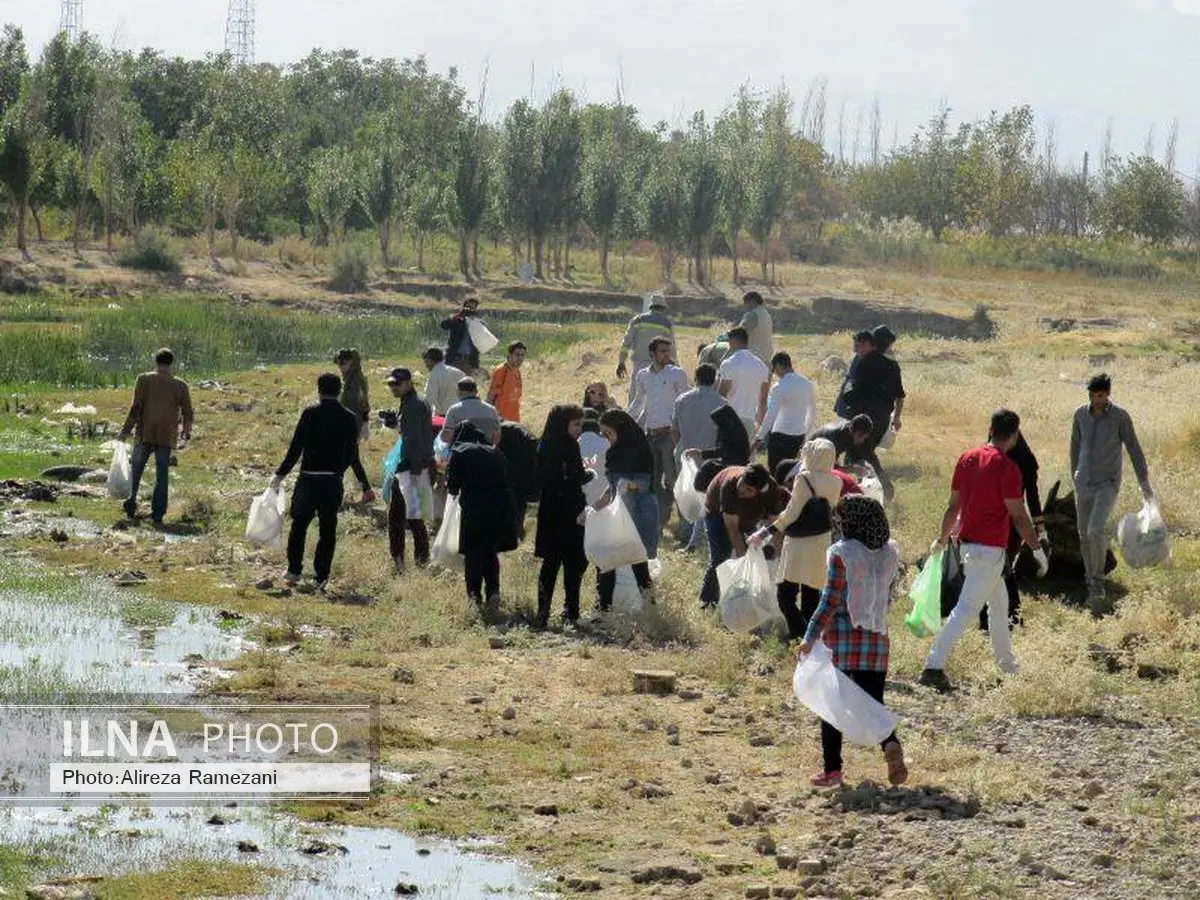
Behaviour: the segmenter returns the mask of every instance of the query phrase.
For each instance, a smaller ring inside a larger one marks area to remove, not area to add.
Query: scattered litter
[[[54,415],[67,415],[94,416],[98,413],[96,407],[92,405],[76,406],[73,402],[68,402],[55,411]]]

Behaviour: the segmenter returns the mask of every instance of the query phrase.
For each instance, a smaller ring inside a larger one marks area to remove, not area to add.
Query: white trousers
[[[1005,559],[1005,549],[977,544],[962,544],[964,583],[957,605],[937,636],[925,664],[926,668],[941,670],[957,642],[971,625],[978,621],[979,613],[984,604],[988,606],[989,632],[997,665],[1005,673],[1014,674],[1019,670],[1013,655],[1008,620],[1008,597],[1003,578]]]

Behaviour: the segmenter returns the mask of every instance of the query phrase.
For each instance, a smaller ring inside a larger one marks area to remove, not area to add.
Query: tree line
[[[6,25],[0,40],[0,177],[20,249],[26,251],[29,219],[41,238],[45,210],[64,214],[77,249],[84,239],[137,233],[149,225],[205,236],[214,257],[218,233],[228,233],[236,257],[239,235],[267,241],[292,232],[335,247],[353,230],[371,229],[385,267],[396,263],[400,237],[407,233],[420,268],[428,235],[449,232],[458,236],[460,272],[480,276],[479,241],[485,238],[510,247],[515,268],[528,264],[536,277],[570,277],[572,250],[595,248],[604,280],[611,283],[610,255],[635,241],[652,241],[669,281],[683,265],[688,279],[703,284],[711,280],[713,255],[731,256],[737,280],[748,252],[764,281],[775,258],[820,238],[829,222],[912,220],[940,241],[948,230],[1147,241],[1157,245],[1200,241],[1200,186],[1186,187],[1174,171],[1175,129],[1161,161],[1151,151],[1118,158],[1107,138],[1100,160],[1062,167],[1052,127],[1039,130],[1028,105],[955,126],[944,108],[903,145],[883,151],[879,105],[871,110],[864,156],[860,116],[849,153],[844,107],[837,123],[836,151],[828,151],[825,84],[815,82],[799,104],[786,85],[763,93],[743,85],[715,119],[696,111],[683,127],[645,126],[626,99],[583,104],[566,88],[540,103],[517,99],[496,122],[483,117],[484,97],[469,99],[454,70],[444,75],[429,71],[424,60],[370,59],[351,51],[315,52],[291,66],[236,66],[227,55],[191,61],[148,49],[138,53],[107,51],[88,35],[72,42],[60,34],[31,62],[20,29]]]

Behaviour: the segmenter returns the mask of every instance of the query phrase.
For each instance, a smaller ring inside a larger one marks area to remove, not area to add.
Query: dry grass
[[[304,625],[318,629],[297,654],[255,653],[238,661],[235,687],[282,695],[324,690],[369,691],[382,697],[385,767],[418,773],[415,786],[389,786],[370,811],[346,811],[345,819],[453,834],[484,831],[547,869],[593,872],[596,859],[615,853],[684,854],[707,866],[713,851],[743,859],[745,835],[725,822],[725,812],[742,798],[803,795],[801,775],[820,767],[816,721],[789,702],[792,662],[777,642],[729,634],[695,604],[701,571],[695,560],[666,549],[659,611],[645,622],[619,630],[612,643],[506,627],[506,649],[488,648],[497,631],[468,606],[458,576],[430,572],[391,576],[384,537],[373,517],[353,508],[343,520],[334,581],[378,598],[372,607],[351,607],[299,596],[280,602],[247,586],[283,568],[280,550],[250,551],[239,540],[244,512],[281,457],[297,411],[307,402],[315,368],[298,366],[233,375],[225,392],[197,392],[196,439],[173,476],[173,502],[211,505],[211,530],[198,541],[173,547],[155,588],[176,598],[237,609],[259,618],[261,635],[289,643]],[[1070,415],[1082,399],[1089,354],[1114,353],[1115,398],[1133,412],[1168,521],[1176,528],[1200,528],[1200,487],[1194,474],[1200,425],[1186,402],[1200,367],[1158,340],[1167,315],[1182,312],[1177,299],[1045,276],[1010,283],[877,272],[784,268],[788,303],[821,291],[925,302],[961,312],[986,301],[1001,324],[999,339],[982,346],[901,336],[898,350],[909,395],[902,437],[885,461],[898,477],[898,500],[891,517],[906,560],[912,563],[935,533],[956,454],[983,439],[990,409],[1008,404],[1022,413],[1024,432],[1041,460],[1043,491],[1065,474]],[[995,752],[972,733],[1012,719],[1070,718],[1111,714],[1115,700],[1148,716],[1196,716],[1200,682],[1200,544],[1180,537],[1173,563],[1164,569],[1116,574],[1126,591],[1117,616],[1098,623],[1053,597],[1027,599],[1026,625],[1014,640],[1023,675],[1000,686],[984,637],[970,632],[952,658],[949,673],[964,693],[936,701],[925,692],[894,695],[916,785],[932,785],[989,807],[1042,796],[1055,779],[1048,767]],[[616,329],[595,329],[596,338],[528,363],[523,411],[536,432],[554,402],[576,401],[585,382],[605,379],[619,398],[626,386],[614,384]],[[1085,652],[1089,641],[1112,646],[1134,631],[1145,637],[1135,660],[1178,668],[1178,677],[1159,683],[1098,671]],[[516,624],[534,611],[536,564],[528,544],[505,558],[503,619]],[[673,668],[704,700],[650,699],[629,693],[629,670]],[[1013,895],[1004,876],[960,870],[929,874],[928,885],[948,896]],[[892,681],[914,682],[928,648],[900,625],[907,603],[893,608]],[[1121,331],[1047,334],[1034,321],[1042,314],[1118,314],[1128,321]],[[815,375],[820,359],[849,347],[848,334],[781,337],[802,371]],[[33,548],[58,564],[109,566],[102,544]],[[125,411],[124,392],[50,393],[45,403],[89,402],[114,419]],[[745,879],[720,877],[710,868],[692,896],[733,897]],[[847,762],[861,777],[883,778],[878,753],[853,748]],[[368,473],[376,480],[391,437],[374,433],[365,448]],[[801,802],[780,825],[792,834],[821,826]],[[562,823],[552,833],[530,813],[533,803],[558,803]],[[648,801],[623,784],[659,780],[672,796]],[[707,334],[692,329],[681,332],[681,359],[690,360]],[[109,507],[81,500],[78,513],[109,522],[116,517]],[[830,408],[837,382],[817,380],[820,408]],[[228,412],[227,401],[259,400],[249,413]],[[399,348],[393,364],[414,363],[418,348]],[[629,896],[629,884],[605,883],[604,896]],[[157,561],[151,540],[141,542],[136,558]],[[770,733],[773,745],[749,749],[749,736]],[[702,775],[719,770],[731,789],[705,783]],[[1137,508],[1135,492],[1127,486],[1119,508]],[[666,728],[679,727],[681,746],[668,744]],[[4,430],[28,425],[4,416]]]

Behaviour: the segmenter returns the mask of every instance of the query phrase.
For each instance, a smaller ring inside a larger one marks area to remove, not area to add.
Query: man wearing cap
[[[773,324],[771,316],[760,293],[756,291],[748,291],[743,298],[743,304],[746,310],[738,325],[748,333],[749,337],[748,349],[766,365],[771,366],[774,354],[773,345]]]
[[[458,313],[441,321],[439,327],[448,332],[447,347],[445,353],[445,359],[447,364],[469,372],[476,372],[479,368],[479,352],[472,341],[468,325],[469,319],[478,317],[479,300],[475,297],[467,297]]]
[[[286,454],[271,483],[272,490],[277,490],[296,463],[300,462],[300,474],[295,486],[291,508],[292,522],[287,547],[288,570],[284,577],[285,584],[295,585],[301,577],[307,528],[315,517],[319,521],[319,537],[314,557],[316,587],[323,590],[329,577],[336,545],[338,514],[344,495],[344,474],[351,467],[363,490],[363,503],[370,503],[375,499],[361,462],[358,445],[359,419],[340,403],[341,379],[334,373],[324,373],[317,380],[318,404],[306,408],[301,415]]]
[[[671,346],[675,347],[675,338],[672,324],[667,315],[667,304],[665,298],[656,294],[646,298],[644,311],[630,320],[620,350],[616,376],[619,380],[624,378],[627,372],[626,362],[631,354],[634,374],[650,365],[652,357],[650,345],[654,339],[665,339],[671,341]],[[632,401],[634,389],[634,379],[631,379],[628,403]]]
[[[459,401],[447,411],[441,437],[446,444],[453,444],[455,431],[462,422],[469,421],[476,425],[491,441],[494,446],[499,441],[501,420],[497,409],[479,398],[477,381],[469,376],[460,380],[458,386]]]
[[[386,380],[392,395],[400,400],[399,413],[383,413],[385,424],[398,430],[402,439],[401,454],[395,473],[395,483],[390,493],[388,516],[389,547],[398,574],[402,574],[405,566],[405,527],[413,534],[414,559],[418,567],[424,567],[429,562],[430,544],[425,519],[433,516],[432,483],[429,475],[434,466],[433,435],[430,409],[414,389],[411,372],[406,368],[394,368]]]
[[[424,353],[422,359],[428,373],[426,384],[425,399],[433,416],[444,416],[451,406],[458,402],[457,383],[466,376],[463,371],[445,363],[443,351],[439,347],[430,346]]]

